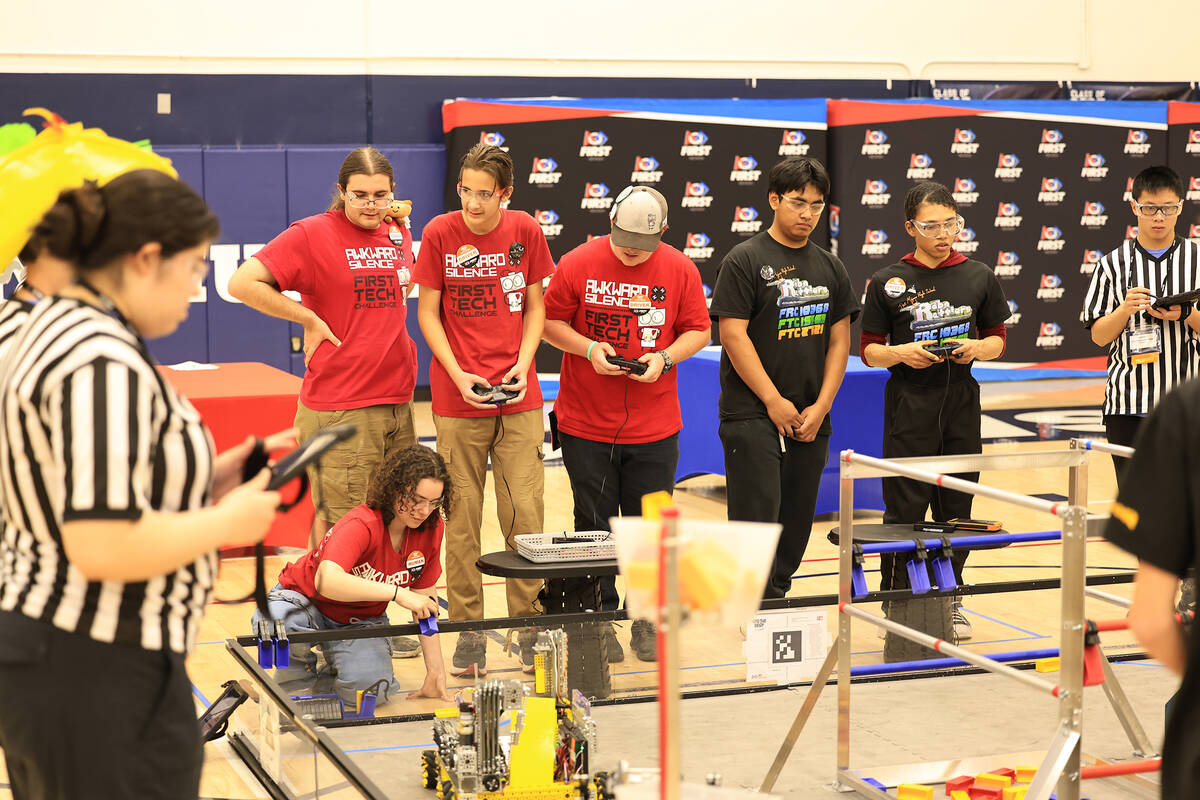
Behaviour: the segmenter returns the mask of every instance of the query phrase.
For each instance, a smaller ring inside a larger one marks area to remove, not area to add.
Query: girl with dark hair
[[[344,515],[315,548],[284,568],[268,598],[272,617],[282,620],[290,633],[390,624],[385,613],[390,601],[411,612],[414,620],[437,615],[436,583],[441,574],[440,559],[444,522],[452,507],[453,491],[445,463],[437,453],[417,444],[390,452],[371,479],[365,502]],[[277,671],[274,678],[286,688],[325,688],[318,685],[332,678],[332,688],[348,703],[356,703],[357,692],[374,688],[383,703],[401,691],[391,666],[392,642],[384,636],[322,642],[320,646],[329,669],[318,670],[316,654],[310,644],[292,644],[291,667]],[[438,635],[419,637],[427,673],[423,686],[407,696],[452,700],[446,689],[446,675]]]
[[[76,284],[39,300],[10,338],[8,354],[0,363],[0,504],[7,530],[0,544],[0,739],[15,797],[57,798],[158,796],[196,798],[201,765],[201,744],[185,662],[216,577],[216,548],[261,541],[273,520],[280,495],[266,491],[267,471],[239,487],[250,441],[215,458],[212,440],[195,409],[160,377],[143,339],[168,335],[186,318],[190,299],[208,269],[205,255],[219,225],[200,197],[182,182],[154,170],[140,170],[121,175],[100,188],[92,184],[63,193],[33,234],[43,251],[76,266]]]
[[[1009,306],[994,271],[983,263],[966,258],[952,247],[965,223],[948,188],[932,181],[913,186],[905,198],[906,231],[914,238],[915,250],[893,265],[875,272],[868,286],[862,318],[861,355],[866,364],[891,370],[885,393],[883,457],[891,458],[981,453],[981,413],[979,387],[971,372],[972,361],[997,359],[1004,351]],[[885,523],[912,523],[924,520],[929,508],[935,521],[971,517],[973,495],[902,478],[884,478]],[[904,560],[885,553],[881,563],[883,590],[909,587]],[[948,618],[953,630],[926,632],[943,638],[970,639],[972,629],[957,600]],[[889,635],[884,659],[898,660],[893,654],[906,640]],[[957,582],[961,584],[965,549],[952,558]],[[978,472],[958,476],[975,482]]]

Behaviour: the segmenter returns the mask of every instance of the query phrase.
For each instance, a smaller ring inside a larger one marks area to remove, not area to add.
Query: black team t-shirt
[[[1165,396],[1139,429],[1136,447],[1104,533],[1106,539],[1144,561],[1181,578],[1189,567],[1200,569],[1200,512],[1196,506],[1200,493],[1200,379],[1190,380]],[[1194,621],[1186,637],[1186,671],[1163,742],[1162,797],[1168,800],[1194,797],[1200,782],[1200,639]]]
[[[764,232],[734,247],[721,263],[709,311],[711,318],[728,317],[748,320],[747,332],[766,372],[780,392],[800,410],[817,401],[822,385],[831,325],[848,316],[854,321],[860,310],[845,267],[837,257],[811,242],[800,248],[786,247]],[[735,371],[727,353],[721,353],[719,414],[722,421],[769,417],[765,406]],[[827,416],[819,433],[830,434],[831,426]]]
[[[964,260],[958,263],[933,269],[901,261],[878,271],[872,277],[867,289],[862,316],[862,331],[888,336],[890,345],[901,345],[921,339],[943,342],[955,339],[978,338],[980,330],[995,327],[1009,318],[1010,311],[1002,289],[992,269],[978,261]],[[905,382],[922,385],[940,385],[970,379],[970,364],[956,364],[948,356],[945,361],[923,369],[915,369],[901,362],[889,368],[894,377]]]

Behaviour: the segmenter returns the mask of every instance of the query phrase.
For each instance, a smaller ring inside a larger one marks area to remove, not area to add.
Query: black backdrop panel
[[[555,260],[591,237],[607,234],[612,200],[628,184],[643,184],[660,190],[669,201],[668,228],[663,240],[685,252],[697,264],[707,287],[712,287],[721,258],[734,245],[770,226],[772,215],[767,202],[767,173],[785,155],[808,155],[826,162],[825,100],[770,103],[771,121],[731,118],[733,108],[744,114],[745,102],[703,103],[684,101],[655,101],[654,109],[629,112],[600,111],[589,117],[577,108],[529,107],[498,102],[468,103],[470,114],[449,104],[446,118],[460,124],[447,132],[447,209],[459,206],[454,193],[461,155],[483,139],[507,148],[517,169],[511,207],[530,212],[541,223]],[[828,246],[828,227],[824,219],[813,235],[816,242]],[[586,100],[587,105],[623,109],[622,101]],[[522,121],[507,121],[516,117],[541,117]],[[728,108],[730,116],[715,112]]]
[[[1177,227],[1178,234],[1192,238],[1200,238],[1200,103],[1171,102],[1168,106],[1168,145],[1169,151],[1168,162],[1183,180],[1186,194],[1182,215]]]
[[[955,247],[996,270],[1012,309],[1005,360],[1044,361],[1100,356],[1078,319],[1083,298],[1096,259],[1137,232],[1127,200],[1128,183],[1142,167],[1167,161],[1166,103],[1088,103],[1013,101],[982,104],[897,104],[851,101],[829,101],[836,248],[857,285],[864,288],[872,273],[914,249],[904,226],[903,196],[917,181],[934,180],[951,187],[967,224]]]

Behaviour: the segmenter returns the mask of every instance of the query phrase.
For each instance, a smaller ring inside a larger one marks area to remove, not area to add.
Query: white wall
[[[0,72],[89,72],[531,75],[763,78],[817,78],[1168,81],[1200,80],[1200,50],[1195,44],[1200,2],[1189,0],[1132,3],[1127,0],[767,0],[757,2],[648,0],[438,0],[388,4],[374,0],[198,0],[189,4],[174,0],[59,0],[48,7],[22,0],[0,0]]]

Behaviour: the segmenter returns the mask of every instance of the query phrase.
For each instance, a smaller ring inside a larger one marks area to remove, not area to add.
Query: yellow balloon
[[[132,170],[150,168],[178,178],[169,160],[124,140],[111,137],[99,128],[84,128],[81,123],[68,123],[60,116],[42,107],[24,110],[25,115],[41,116],[45,119],[44,128],[32,141],[0,158],[0,264],[7,264],[16,257],[43,216],[51,208],[62,191],[80,186],[87,180],[94,180],[103,185],[116,176]]]

